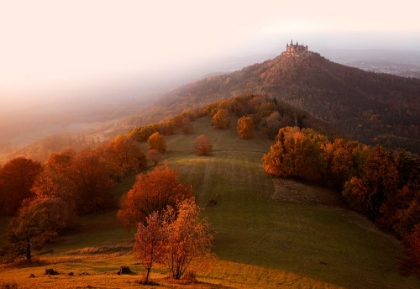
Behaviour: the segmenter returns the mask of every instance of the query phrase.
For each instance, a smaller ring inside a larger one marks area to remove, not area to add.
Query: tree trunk
[[[145,284],[148,284],[149,281],[148,281],[151,268],[147,268],[147,272],[145,280]]]
[[[31,263],[31,247],[30,240],[31,239],[27,238],[27,244],[26,257],[28,262]]]

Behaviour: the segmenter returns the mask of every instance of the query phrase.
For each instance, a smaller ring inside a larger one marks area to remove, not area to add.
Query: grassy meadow
[[[274,201],[272,197],[274,190],[273,180],[262,169],[260,159],[273,142],[257,136],[251,140],[241,140],[235,132],[236,120],[232,119],[230,130],[215,130],[211,128],[209,116],[194,121],[194,133],[190,135],[174,135],[167,138],[168,150],[164,156],[170,167],[179,169],[181,181],[193,184],[197,202],[204,208],[203,212],[217,232],[213,249],[216,256],[212,266],[197,274],[198,284],[182,284],[166,279],[167,271],[163,268],[154,268],[152,276],[159,284],[158,288],[420,288],[420,281],[415,277],[402,277],[396,269],[401,252],[399,243],[392,237],[381,232],[364,217],[342,207]],[[22,288],[135,288],[144,272],[143,268],[135,263],[131,252],[133,232],[127,232],[118,225],[115,211],[81,217],[80,222],[83,226],[78,233],[62,237],[57,243],[48,245],[44,250],[53,249],[55,254],[40,255],[40,263],[31,267],[17,268],[6,266],[0,267],[0,282],[15,282]],[[195,137],[203,133],[210,137],[213,144],[213,155],[209,157],[196,156],[194,150]],[[135,179],[131,178],[115,188],[115,194],[120,195],[130,189]],[[116,273],[121,265],[128,265],[136,274],[119,276]],[[49,276],[43,275],[46,268],[55,268],[61,275]],[[0,237],[4,238],[3,227],[0,231]],[[141,288],[154,288],[157,286],[141,286]],[[33,273],[36,278],[27,278]],[[2,227],[6,221],[0,219]],[[75,276],[67,276],[72,271]]]

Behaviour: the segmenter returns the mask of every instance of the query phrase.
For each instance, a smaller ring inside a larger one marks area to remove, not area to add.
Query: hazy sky
[[[382,1],[358,0],[349,1],[303,0],[298,1],[262,0],[255,1],[223,0],[202,1],[196,0],[100,1],[56,1],[37,1],[0,0],[0,97],[3,108],[11,106],[7,99],[13,98],[24,103],[33,95],[49,91],[62,87],[87,86],[92,83],[117,82],[129,77],[134,78],[146,72],[152,74],[166,67],[189,66],[217,56],[240,55],[272,52],[285,46],[286,41],[293,39],[304,43],[314,50],[318,48],[342,48],[347,47],[359,49],[383,48],[420,50],[420,36],[419,5],[417,0]]]

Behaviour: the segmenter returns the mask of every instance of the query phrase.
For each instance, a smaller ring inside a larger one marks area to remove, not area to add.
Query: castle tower
[[[291,39],[290,44],[286,43],[286,49],[285,53],[292,56],[297,57],[309,53],[308,47],[306,44],[306,47],[303,43],[301,44],[300,45],[298,41],[296,41],[295,45]]]

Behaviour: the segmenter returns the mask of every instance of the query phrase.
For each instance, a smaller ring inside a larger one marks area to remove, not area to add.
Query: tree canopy
[[[120,209],[118,212],[118,218],[122,225],[127,228],[133,228],[137,227],[138,222],[144,222],[149,215],[155,211],[162,212],[168,205],[175,206],[176,202],[191,197],[192,195],[192,186],[179,182],[178,177],[178,172],[169,168],[166,163],[156,167],[151,171],[145,174],[138,174],[136,181],[132,188],[127,194],[122,197],[120,204]]]
[[[160,134],[159,132],[154,132],[148,139],[148,149],[151,150],[156,150],[160,152],[160,153],[164,153],[166,151],[167,147],[165,137]]]
[[[195,150],[197,155],[202,155],[204,156],[211,155],[212,151],[212,144],[210,138],[207,136],[202,134],[196,138],[195,145]]]

